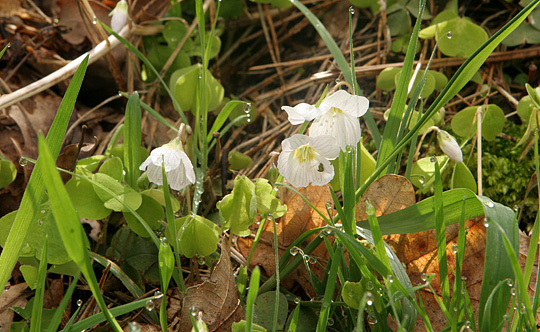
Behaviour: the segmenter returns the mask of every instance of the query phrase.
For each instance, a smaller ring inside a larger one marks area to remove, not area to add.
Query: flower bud
[[[458,143],[454,137],[447,132],[443,130],[439,130],[437,137],[441,150],[451,159],[456,162],[463,162],[463,157],[461,149]]]
[[[128,3],[124,0],[120,0],[117,4],[115,8],[110,12],[109,16],[112,16],[111,21],[111,28],[114,32],[119,33],[122,28],[126,25],[129,16],[128,9]]]

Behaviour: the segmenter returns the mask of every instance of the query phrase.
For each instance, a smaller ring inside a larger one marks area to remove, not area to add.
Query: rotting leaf
[[[227,241],[223,241],[221,256],[212,273],[210,279],[198,285],[190,287],[186,290],[186,295],[183,300],[182,310],[180,320],[180,332],[190,332],[192,327],[191,318],[191,311],[202,312],[202,319],[207,323],[209,332],[218,331],[223,332],[231,330],[232,323],[241,320],[244,316],[242,307],[238,298],[230,257]]]

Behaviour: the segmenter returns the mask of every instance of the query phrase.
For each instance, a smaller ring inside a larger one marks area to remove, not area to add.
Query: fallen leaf
[[[227,246],[226,241],[222,241],[222,247],[221,256],[212,273],[209,279],[198,285],[190,287],[186,291],[186,295],[183,300],[181,315],[180,328],[180,332],[190,332],[192,328],[191,315],[193,310],[202,312],[202,318],[208,326],[209,331],[231,331],[231,323],[241,320],[244,316],[242,307],[238,298],[238,294],[231,265],[229,248]]]
[[[302,234],[311,229],[324,226],[327,224],[323,217],[309,206],[300,196],[292,191],[285,189],[280,193],[283,203],[287,205],[287,211],[282,218],[276,220],[276,231],[280,254]],[[275,274],[274,236],[273,223],[267,222],[251,261],[251,266],[260,265],[268,276]],[[298,190],[309,201],[322,213],[327,213],[326,207],[327,203],[333,204],[329,186],[309,186]],[[296,281],[309,296],[314,296],[315,292],[311,284],[308,272],[302,265],[282,281],[282,287],[290,289]],[[328,254],[325,246],[321,243],[310,255],[323,265],[327,262]],[[244,256],[248,257],[254,240],[250,238],[239,238],[237,242],[238,249]],[[324,270],[318,263],[310,266],[312,272],[321,278]],[[317,235],[313,235],[306,242],[310,242]]]
[[[9,331],[12,323],[13,322],[14,312],[10,307],[24,307],[26,304],[28,302],[24,293],[28,288],[27,283],[20,283],[9,287],[5,289],[0,297],[0,331]]]

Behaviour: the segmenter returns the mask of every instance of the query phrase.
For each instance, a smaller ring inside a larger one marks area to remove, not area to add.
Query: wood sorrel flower
[[[313,137],[318,137],[324,135],[329,135],[336,138],[338,146],[345,152],[348,145],[356,146],[361,138],[361,132],[360,123],[358,118],[364,115],[367,111],[369,107],[369,101],[367,98],[350,94],[343,90],[339,90],[325,99],[321,104],[319,108],[323,114],[315,118],[308,134]]]
[[[278,159],[278,169],[288,182],[295,187],[305,187],[311,184],[317,186],[324,185],[330,182],[334,176],[334,169],[329,160],[333,160],[339,156],[339,147],[333,137],[327,136],[312,137],[296,134],[282,142],[282,151]]]
[[[463,161],[463,157],[461,149],[458,143],[454,137],[447,132],[443,130],[438,129],[437,140],[438,138],[439,145],[441,149],[449,158],[458,163]]]
[[[150,156],[140,165],[140,170],[144,171],[146,170],[148,178],[151,182],[161,185],[163,184],[162,171],[162,164],[164,163],[168,183],[171,188],[175,190],[180,190],[191,184],[195,183],[195,174],[192,163],[187,155],[183,150],[183,146],[181,141],[179,138],[175,138],[170,142],[162,146],[151,151]]]
[[[325,135],[329,135],[335,138],[340,148],[345,151],[347,146],[351,145],[355,146],[361,139],[361,130],[358,118],[365,114],[369,107],[369,101],[367,98],[350,94],[343,90],[339,90],[323,100],[319,108],[305,103],[302,103],[294,107],[284,106],[281,108],[288,113],[290,123],[294,125],[302,124],[305,121],[309,121],[314,120],[309,132],[309,136],[314,137]]]

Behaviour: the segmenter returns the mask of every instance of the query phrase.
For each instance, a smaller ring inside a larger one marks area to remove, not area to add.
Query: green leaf
[[[93,175],[92,180],[102,185],[112,191],[116,195],[113,196],[98,186],[97,185],[93,185],[95,191],[97,195],[102,201],[105,207],[112,210],[117,211],[129,212],[129,210],[121,203],[117,200],[123,200],[131,209],[136,210],[138,209],[142,202],[142,195],[135,191],[131,188],[120,183],[108,175],[98,173]]]
[[[173,48],[163,45],[155,45],[150,51],[147,56],[148,60],[156,70],[161,71],[164,65],[171,56],[174,50]],[[166,74],[168,78],[170,74],[176,70],[187,67],[191,65],[191,60],[188,54],[184,51],[180,51],[167,71]],[[154,81],[157,77],[152,71],[145,67],[143,72],[146,74],[145,81],[150,82]]]
[[[242,320],[238,322],[234,322],[231,327],[232,328],[232,332],[248,332],[247,323],[245,320]],[[267,332],[267,329],[257,324],[253,324],[252,327],[251,331],[254,332]]]
[[[411,28],[411,19],[409,13],[405,9],[401,9],[389,15],[388,16],[388,27],[390,31],[391,36],[396,36],[405,34],[409,32]]]
[[[119,182],[122,182],[123,178],[123,170],[124,172],[122,160],[118,157],[114,157],[106,160],[102,165],[99,170],[99,173],[105,174],[109,176]]]
[[[102,200],[97,195],[91,182],[83,178],[74,177],[65,184],[66,189],[79,216],[82,218],[93,220],[97,220],[105,218],[111,213],[111,209],[105,207]]]
[[[254,306],[253,318],[255,323],[271,331],[274,324],[275,298],[276,296],[275,291],[269,291],[257,296]],[[280,293],[279,295],[278,312],[278,319],[275,326],[277,330],[282,330],[285,324],[287,317],[288,308],[287,300],[284,294]]]
[[[229,168],[232,170],[239,171],[239,170],[251,167],[253,164],[253,160],[247,155],[241,152],[235,150],[235,151],[230,152],[228,155],[228,159],[230,166]]]
[[[493,141],[498,134],[502,132],[506,120],[504,113],[500,107],[494,104],[482,105],[482,137],[489,141]],[[457,113],[452,119],[451,126],[454,133],[459,136],[468,138],[475,135],[477,126],[475,121],[478,108],[479,107],[474,106],[468,107]]]
[[[366,290],[362,282],[352,282],[347,280],[344,284],[341,293],[342,298],[345,303],[351,308],[358,309],[360,305],[360,301],[363,295]]]
[[[377,87],[383,90],[391,91],[395,89],[396,87],[396,82],[395,77],[401,72],[401,68],[391,67],[389,67],[384,69],[380,72],[376,82]]]
[[[258,178],[255,183],[255,191],[257,202],[257,208],[261,214],[269,215],[270,213],[274,218],[278,218],[284,215],[287,210],[287,206],[283,204],[280,200],[273,195],[273,188],[266,179]]]
[[[31,222],[30,229],[24,243],[24,246],[20,255],[22,257],[32,257],[39,259],[41,251],[44,245],[46,235],[49,238],[48,259],[49,264],[64,264],[71,260],[62,241],[54,216],[51,211],[49,203],[44,203],[39,206],[39,211],[35,219]],[[6,250],[7,248],[6,241],[15,220],[18,211],[13,211],[0,219],[0,245]]]
[[[38,278],[38,270],[39,269],[34,266],[28,265],[21,265],[19,268],[22,274],[25,281],[30,289],[35,290],[37,286]]]
[[[252,105],[243,101],[235,100],[231,100],[220,110],[218,115],[208,133],[207,138],[207,144],[212,140],[213,136],[212,136],[214,132],[219,132],[225,122],[233,110],[240,106],[242,109],[247,105]]]
[[[17,174],[17,170],[14,164],[7,160],[0,160],[0,189],[4,188],[15,180]]]
[[[427,193],[432,187],[434,180],[435,170],[435,166],[430,157],[426,157],[420,159],[413,164],[411,171],[411,181],[415,187],[419,188],[422,193]],[[449,157],[445,155],[443,156],[437,156],[437,161],[441,168],[449,161]]]
[[[455,164],[451,182],[451,189],[458,188],[467,188],[477,194],[477,184],[475,179],[473,175],[467,166],[462,162]]]
[[[535,105],[530,96],[524,96],[519,102],[517,106],[517,113],[520,118],[522,122],[528,122],[530,118],[530,115],[533,110],[535,106]]]
[[[382,235],[393,234],[404,234],[418,232],[435,228],[433,204],[433,196],[419,202],[411,206],[391,214],[381,216],[377,217]],[[467,189],[458,188],[443,192],[443,208],[445,219],[445,224],[449,225],[457,223],[461,220],[463,204],[465,204],[465,209],[463,217],[467,219],[479,216],[484,213],[484,208],[482,204],[474,193]],[[366,220],[357,222],[357,226],[364,228],[369,228],[369,222]]]
[[[121,160],[123,164],[125,164],[124,155],[124,144],[117,144],[108,150],[108,155],[113,156],[119,157]],[[139,146],[140,160],[145,160],[149,155],[149,154],[148,150],[141,146]]]
[[[215,57],[219,54],[221,47],[221,41],[219,37],[215,35],[213,37],[212,35],[211,47],[209,51],[208,59],[211,59]],[[193,56],[197,56],[202,57],[202,55],[201,51],[199,47],[194,47],[188,54],[188,55]],[[200,39],[199,35],[197,35],[194,40],[194,45],[199,45],[200,43]],[[210,37],[210,32],[207,32],[205,40],[208,40]]]
[[[196,255],[201,256],[207,256],[216,251],[219,240],[219,234],[221,233],[221,229],[215,224],[209,220],[197,215],[192,215],[175,220],[178,231],[177,235],[179,240],[180,252],[186,257],[190,258]]]
[[[230,229],[233,234],[241,236],[246,236],[250,234],[249,226],[251,226],[255,220],[257,209],[257,202],[255,190],[255,185],[250,179],[243,175],[241,176],[237,176],[234,181],[234,187],[231,193],[223,198],[217,205],[217,206],[220,211],[220,215],[224,221],[222,227],[226,230]]]
[[[140,206],[136,211],[148,225],[150,228],[155,230],[161,226],[158,220],[164,220],[164,213],[162,205],[152,197],[142,194],[142,201]],[[126,221],[131,230],[140,236],[145,237],[150,237],[146,229],[136,217],[132,213],[128,212],[124,212],[123,214]]]
[[[166,22],[163,29],[162,34],[167,43],[170,48],[174,50],[180,42],[184,37],[187,32],[188,28],[184,22],[175,20],[171,20]],[[182,50],[187,51],[191,51],[194,47],[193,42],[191,38],[187,38],[187,39],[182,47]]]
[[[506,46],[511,47],[517,46],[525,44],[540,44],[540,34],[538,29],[527,23],[523,23],[518,27],[509,35],[501,43]]]
[[[529,140],[535,129],[539,127],[537,122],[540,115],[540,111],[538,108],[534,107],[531,113],[530,113],[528,121],[526,130],[524,134],[520,140],[516,145],[516,147],[529,141]]]
[[[82,170],[86,170],[90,172],[94,172],[103,160],[107,158],[106,156],[102,155],[95,155],[90,157],[82,159],[77,162],[76,171],[76,173],[80,174],[84,174]]]
[[[142,190],[141,194],[144,195],[151,197],[158,202],[163,206],[166,206],[166,203],[163,190],[161,189],[148,189],[143,191]],[[170,200],[172,207],[173,212],[177,212],[180,208],[180,204],[177,199],[171,196]]]

